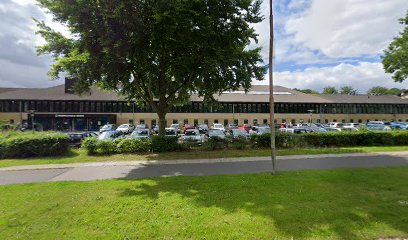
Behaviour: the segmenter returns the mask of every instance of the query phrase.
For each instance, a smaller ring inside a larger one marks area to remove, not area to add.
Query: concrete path
[[[127,179],[143,178],[165,176],[197,176],[225,174],[256,173],[270,171],[271,167],[270,157],[252,157],[250,158],[233,158],[211,159],[181,160],[143,161],[111,162],[66,164],[35,165],[0,168],[0,185],[40,182],[65,181],[88,181],[106,179],[116,179],[120,178]],[[312,169],[358,168],[382,167],[391,166],[408,166],[408,152],[393,152],[391,153],[375,153],[337,154],[294,156],[286,156],[278,157],[277,166],[279,171],[288,171]]]

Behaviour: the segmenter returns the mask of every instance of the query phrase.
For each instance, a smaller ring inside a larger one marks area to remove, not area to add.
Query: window
[[[296,122],[296,120],[295,119],[291,119],[291,124],[295,124]]]
[[[8,122],[11,124],[14,124],[14,119],[12,119]]]
[[[134,124],[134,120],[133,119],[129,119],[128,122],[130,124]]]
[[[358,123],[362,123],[362,119],[358,119]]]
[[[188,119],[184,119],[183,123],[184,121],[184,124],[188,124],[189,123]]]
[[[328,119],[325,119],[325,120],[326,125],[329,121]]]
[[[268,120],[267,119],[263,119],[263,124],[267,124],[268,122]]]
[[[197,126],[198,124],[198,119],[194,119],[194,126]]]
[[[204,119],[204,124],[207,124],[207,126],[209,122],[208,119]]]
[[[156,126],[157,122],[156,119],[152,119],[151,122],[151,127]]]
[[[217,123],[215,124],[219,123],[218,119],[214,119],[214,123]]]
[[[228,119],[224,119],[224,126],[227,126],[229,123]]]
[[[321,123],[321,120],[319,119],[316,120],[317,123]]]
[[[282,119],[282,123],[286,123],[286,119]]]
[[[354,119],[350,119],[350,123],[353,123],[354,121]]]
[[[253,125],[257,125],[258,124],[258,120],[257,119],[253,119]]]
[[[178,121],[177,120],[173,120],[173,124],[178,124]]]
[[[244,124],[248,124],[248,119],[244,119]]]
[[[144,119],[140,119],[140,124],[145,124],[145,120]]]
[[[341,122],[344,123],[347,121],[344,119],[342,119]]]
[[[337,120],[335,119],[333,119],[333,122],[337,122]]]
[[[234,124],[237,125],[238,125],[239,122],[238,119],[234,119]]]

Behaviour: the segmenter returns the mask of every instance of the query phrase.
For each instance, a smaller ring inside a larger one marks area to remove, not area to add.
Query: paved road
[[[265,158],[252,158],[247,160],[239,159],[228,161],[221,160],[217,162],[212,162],[206,161],[202,162],[198,161],[191,163],[176,161],[166,161],[164,165],[159,162],[138,162],[126,163],[104,164],[103,163],[83,165],[65,165],[60,168],[56,164],[48,168],[41,169],[41,165],[36,167],[40,169],[28,169],[18,170],[20,168],[0,169],[0,185],[40,182],[65,181],[87,181],[105,179],[116,179],[120,178],[129,179],[154,177],[165,176],[197,176],[223,174],[253,173],[270,171],[271,167],[270,161]],[[408,152],[403,153],[381,154],[374,155],[354,154],[334,156],[318,156],[302,158],[298,156],[288,157],[278,160],[277,164],[279,171],[288,171],[312,169],[358,168],[382,167],[391,166],[408,166]]]

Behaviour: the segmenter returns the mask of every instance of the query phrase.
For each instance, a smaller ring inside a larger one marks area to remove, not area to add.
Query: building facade
[[[123,124],[123,123],[146,124],[150,127],[158,123],[158,118],[149,105],[129,102],[112,92],[104,92],[93,88],[90,93],[79,96],[67,90],[65,84],[55,87],[40,89],[0,89],[0,119],[16,124],[23,122],[34,122],[42,126],[43,130],[59,130],[68,131],[97,130],[106,123]],[[348,122],[363,123],[374,120],[397,121],[408,121],[408,100],[397,96],[340,95],[306,94],[280,86],[274,86],[276,123],[289,122],[295,123],[312,121],[324,123],[333,122]],[[224,93],[216,97],[219,103],[217,106],[210,106],[203,103],[200,97],[192,94],[190,104],[175,107],[166,115],[167,125],[175,123],[182,124],[186,123],[191,124],[206,123],[210,125],[214,123],[229,124],[270,124],[269,113],[269,91],[268,86],[254,86],[249,92],[237,91]]]

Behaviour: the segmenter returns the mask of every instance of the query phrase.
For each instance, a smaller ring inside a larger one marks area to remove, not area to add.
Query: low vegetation
[[[19,158],[42,156],[58,156],[63,154],[67,152],[69,148],[69,139],[67,135],[53,132],[28,132],[8,131],[0,134],[0,159],[9,158]]]
[[[359,239],[402,238],[408,236],[408,168],[395,168],[288,172],[273,176],[267,173],[262,174],[219,176],[158,178],[142,180],[117,180],[86,182],[61,182],[0,186],[0,230],[2,239],[180,239]]]

